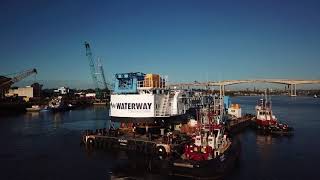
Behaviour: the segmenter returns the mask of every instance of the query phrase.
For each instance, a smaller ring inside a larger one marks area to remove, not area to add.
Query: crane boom
[[[11,85],[29,76],[33,74],[37,74],[37,70],[35,69],[31,69],[18,73],[19,74],[12,78],[10,78],[2,76],[0,76],[0,98],[2,98],[7,90],[9,89]],[[1,79],[3,80],[1,83]]]
[[[33,74],[37,74],[37,70],[34,68],[35,69],[31,69],[18,73],[18,75],[14,77],[9,79],[9,80],[4,82],[0,84],[0,88],[4,86],[9,85],[9,86],[17,82],[18,82],[23,79]]]
[[[106,82],[106,79],[104,74],[104,70],[101,62],[99,58],[98,60],[98,65],[102,80],[102,82],[104,86],[105,89],[108,90],[108,86]]]
[[[98,80],[96,74],[96,70],[93,57],[90,46],[88,42],[85,42],[86,54],[87,57],[89,61],[90,70],[94,85],[95,85],[96,96],[100,97],[99,96],[101,95],[98,83]]]

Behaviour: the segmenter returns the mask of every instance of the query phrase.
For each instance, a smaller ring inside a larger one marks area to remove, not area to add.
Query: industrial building
[[[8,93],[5,94],[6,97],[14,97],[12,96],[25,97],[23,98],[27,101],[29,101],[30,98],[37,98],[41,96],[41,93],[42,85],[39,84],[39,83],[35,83],[30,86],[15,88],[13,88],[9,89]]]

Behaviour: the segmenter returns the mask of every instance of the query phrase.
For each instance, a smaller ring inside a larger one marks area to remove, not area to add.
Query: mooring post
[[[160,129],[161,133],[161,136],[164,136],[164,128],[162,128]]]

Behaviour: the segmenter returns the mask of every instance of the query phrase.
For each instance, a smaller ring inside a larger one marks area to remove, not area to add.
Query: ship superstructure
[[[254,119],[254,123],[257,128],[266,132],[269,132],[273,134],[288,135],[292,135],[293,128],[288,126],[287,124],[282,123],[281,124],[273,113],[271,104],[271,100],[267,98],[267,94],[265,93],[264,97],[261,99],[255,109],[256,109],[256,118]]]
[[[276,125],[277,123],[277,119],[273,113],[271,105],[271,101],[268,101],[266,94],[259,102],[257,106],[255,107],[256,111],[256,121],[257,125],[263,127],[267,126]]]
[[[187,101],[188,92],[181,90],[171,89],[167,87],[167,79],[157,74],[147,74],[139,72],[133,73],[119,73],[115,75],[115,81],[114,90],[111,95],[110,108],[111,121],[130,122],[137,122],[141,123],[146,122],[153,122],[159,120],[178,120],[182,118],[190,107]]]

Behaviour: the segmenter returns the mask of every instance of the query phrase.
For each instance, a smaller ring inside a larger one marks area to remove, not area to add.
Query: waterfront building
[[[15,97],[13,96],[23,97],[25,101],[29,101],[30,98],[36,98],[40,97],[41,93],[42,85],[38,84],[40,83],[35,83],[30,86],[15,88],[13,88],[9,89],[8,93],[5,94],[6,97]]]
[[[69,93],[70,89],[69,91],[69,88],[65,87],[59,87],[58,89],[54,90],[55,93],[59,93],[60,95],[64,95]]]

